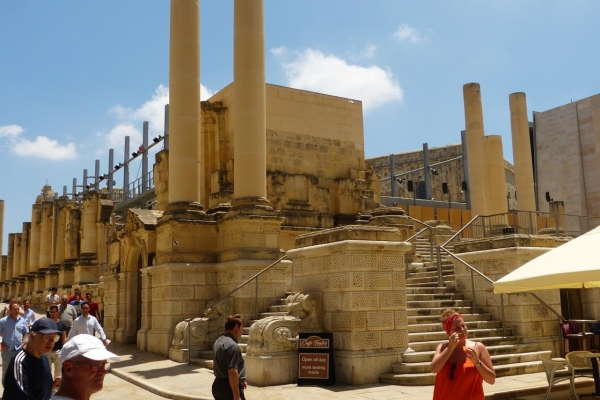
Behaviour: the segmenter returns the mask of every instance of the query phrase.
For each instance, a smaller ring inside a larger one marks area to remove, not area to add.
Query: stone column
[[[234,77],[233,100],[234,158],[234,195],[236,199],[247,198],[266,198],[266,102],[265,79],[264,26],[264,5],[263,0],[246,1],[242,0],[234,0]]]
[[[44,291],[46,286],[46,280],[45,275],[51,264],[52,240],[52,225],[53,207],[54,209],[53,201],[44,200],[41,205],[40,239],[39,262],[39,268],[35,279],[34,290],[38,292]]]
[[[484,135],[483,113],[482,108],[480,86],[478,83],[467,83],[463,87],[466,138],[468,162],[468,166],[469,184],[468,189],[470,194],[472,215],[486,215],[485,192],[484,165],[484,158],[482,142],[480,140]]]
[[[40,242],[41,224],[40,226],[41,221],[42,205],[40,200],[40,203],[37,203],[32,206],[32,210],[31,231],[29,241],[29,259],[27,271],[26,273],[36,273],[39,269]]]
[[[0,200],[0,255],[4,254],[3,253],[3,235],[4,221],[4,217],[5,201],[4,200]]]
[[[517,203],[519,211],[536,211],[536,205],[534,189],[533,171],[528,117],[527,112],[526,96],[524,92],[510,93],[509,100],[511,120],[513,156],[514,162],[517,199]]]
[[[484,160],[484,169],[485,173],[484,177],[485,181],[490,183],[485,186],[485,197],[486,211],[487,215],[499,214],[508,212],[507,195],[504,161],[502,143],[502,138],[499,134],[482,137]]]
[[[100,198],[99,193],[95,191],[88,191],[83,195],[81,225],[80,231],[81,239],[81,244],[79,257],[74,269],[74,283],[81,285],[85,284],[98,282],[98,270],[97,263],[98,251],[97,247],[98,231],[97,227],[99,202]]]
[[[12,275],[14,280],[18,279],[20,275],[21,255],[22,251],[21,248],[22,234],[20,233],[15,234],[13,254],[12,269]],[[21,293],[17,291],[17,295]],[[18,288],[18,285],[15,286]]]
[[[74,278],[74,265],[77,261],[79,256],[80,240],[81,214],[81,209],[73,202],[68,202],[61,213],[62,216],[64,212],[65,224],[64,257],[64,261],[59,270],[59,281],[58,285],[62,287],[68,287],[72,286]]]
[[[202,166],[201,157],[200,94],[200,16],[199,0],[171,0],[170,30],[169,101],[169,152],[173,155],[169,159],[169,203],[195,203],[201,210],[202,188],[201,174]]]
[[[28,261],[29,249],[31,241],[30,242],[31,226],[32,224],[29,222],[23,222],[23,228],[21,238],[21,247],[20,268],[20,272],[19,276],[22,278],[25,278],[28,272]]]
[[[14,258],[15,234],[12,233],[8,235],[8,241],[7,262],[6,269],[3,269],[0,278],[1,281],[8,281],[13,279],[13,268]]]

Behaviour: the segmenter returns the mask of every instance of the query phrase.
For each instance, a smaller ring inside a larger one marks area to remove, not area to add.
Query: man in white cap
[[[106,350],[104,344],[97,338],[91,335],[84,334],[75,336],[64,345],[61,351],[60,360],[63,364],[62,371],[62,378],[60,388],[51,399],[54,400],[89,400],[92,394],[99,392],[103,387],[104,378],[110,365],[108,361],[121,361],[119,356]]]
[[[51,351],[55,342],[59,340],[60,336],[55,322],[48,318],[42,318],[35,321],[32,326],[26,345],[10,360],[4,382],[4,387],[3,400],[22,400],[45,399],[50,398],[52,389],[53,382],[48,361],[44,355]]]

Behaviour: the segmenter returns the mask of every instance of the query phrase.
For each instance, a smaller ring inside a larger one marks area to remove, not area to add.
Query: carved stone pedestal
[[[257,354],[249,354],[245,356],[245,362],[247,381],[254,386],[269,386],[296,383],[298,374],[298,352],[283,352],[281,353]]]

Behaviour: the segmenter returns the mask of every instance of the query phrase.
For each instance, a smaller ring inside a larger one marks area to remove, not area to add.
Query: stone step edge
[[[502,354],[490,355],[492,362],[495,360],[504,359],[516,356],[530,356],[537,355],[541,357],[543,353],[547,353],[551,351],[548,350],[546,351],[542,350],[537,351],[518,353]],[[400,366],[421,366],[428,365],[432,362],[410,362],[394,363],[391,365]],[[502,365],[508,365],[506,364],[499,364]],[[539,361],[538,359],[534,361]]]

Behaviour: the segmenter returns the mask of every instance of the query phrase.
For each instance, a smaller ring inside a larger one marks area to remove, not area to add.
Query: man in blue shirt
[[[9,315],[0,319],[0,336],[2,336],[1,350],[2,368],[2,381],[4,381],[4,377],[8,368],[9,363],[11,359],[23,346],[26,342],[29,331],[26,320],[19,315],[20,307],[16,302],[10,305]]]
[[[23,303],[23,307],[22,305],[23,312],[22,317],[26,320],[28,327],[29,329],[35,320],[35,316],[34,312],[30,308],[30,300],[24,300]]]
[[[49,363],[45,355],[51,351],[56,341],[60,340],[59,331],[55,322],[48,318],[40,318],[33,323],[30,336],[25,347],[18,352],[9,363],[7,373],[4,379],[4,387],[3,400],[45,400],[51,398],[53,382]]]

